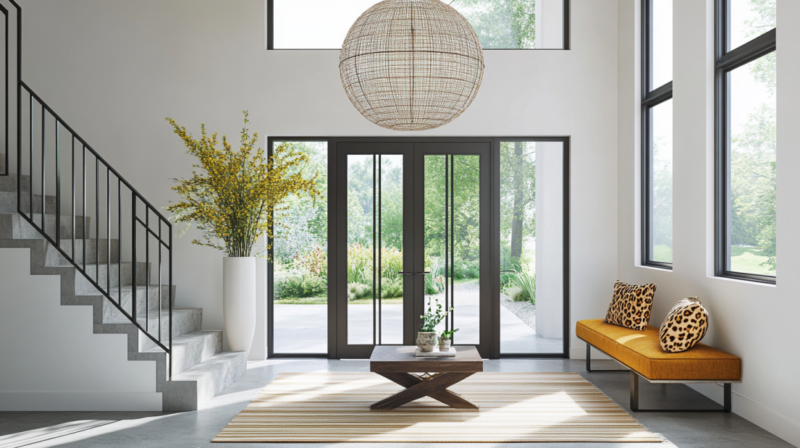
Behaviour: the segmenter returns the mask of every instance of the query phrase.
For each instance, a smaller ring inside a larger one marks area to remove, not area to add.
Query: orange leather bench
[[[707,410],[731,412],[731,383],[741,382],[741,358],[701,343],[687,351],[679,353],[667,353],[660,348],[658,327],[649,326],[644,332],[604,323],[601,319],[577,321],[576,335],[587,343],[587,371],[592,373],[590,348],[594,347],[627,367],[631,373],[631,409],[635,411],[646,411],[638,408],[638,378],[642,377],[652,383],[723,383],[725,402],[723,409]],[[699,411],[690,409],[683,409],[679,411]]]

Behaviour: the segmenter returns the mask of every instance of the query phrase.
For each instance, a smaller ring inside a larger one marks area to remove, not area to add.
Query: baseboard
[[[737,385],[734,383],[732,393],[732,412],[740,416],[793,445],[800,446],[800,424],[766,407],[743,396],[736,392]],[[686,384],[690,387],[715,401],[721,405],[723,398],[722,386],[719,384]]]
[[[0,411],[162,411],[162,398],[160,393],[147,392],[14,392],[0,392]]]

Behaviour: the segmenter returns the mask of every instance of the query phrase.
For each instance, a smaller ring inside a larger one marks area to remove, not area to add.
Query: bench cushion
[[[577,321],[576,333],[578,337],[606,353],[650,380],[726,380],[737,381],[741,380],[741,358],[701,343],[690,350],[679,353],[666,353],[660,347],[658,327],[649,326],[643,332],[604,323],[601,319]]]

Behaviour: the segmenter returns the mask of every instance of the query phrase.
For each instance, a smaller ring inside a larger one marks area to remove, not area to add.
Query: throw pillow
[[[614,294],[604,322],[607,323],[637,330],[644,331],[648,325],[654,296],[656,289],[656,284],[636,285],[631,285],[617,280],[614,286]]]
[[[706,335],[709,320],[707,311],[696,297],[688,297],[678,302],[671,310],[660,328],[660,346],[665,352],[676,353],[688,350],[697,344]]]

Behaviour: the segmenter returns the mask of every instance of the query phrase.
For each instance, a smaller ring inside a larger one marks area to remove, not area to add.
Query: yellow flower
[[[222,139],[222,148],[218,149],[217,133],[207,136],[205,125],[201,123],[201,138],[197,141],[173,119],[167,118],[175,133],[181,138],[189,153],[198,158],[200,164],[192,166],[201,169],[200,173],[194,170],[190,179],[181,179],[173,188],[183,200],[167,207],[176,223],[188,223],[187,229],[193,225],[203,233],[203,241],[193,239],[192,244],[208,246],[223,250],[229,256],[241,257],[250,256],[253,246],[262,234],[272,235],[275,212],[281,212],[287,209],[282,203],[290,195],[300,196],[308,194],[314,201],[323,194],[317,185],[317,173],[309,178],[303,175],[303,167],[309,160],[307,155],[295,151],[285,143],[278,145],[266,162],[261,147],[253,151],[259,135],[255,132],[251,137],[247,128],[248,114],[245,110],[244,115],[245,126],[240,135],[240,148],[235,152],[223,134]]]

